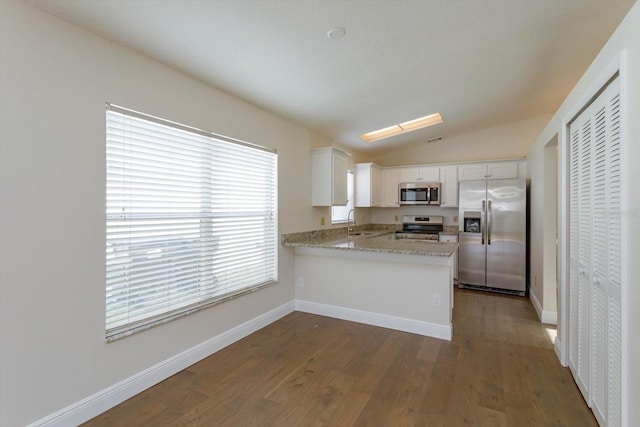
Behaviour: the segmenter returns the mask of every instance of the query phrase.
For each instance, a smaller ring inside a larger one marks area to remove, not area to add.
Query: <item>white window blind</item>
[[[277,282],[277,156],[275,151],[191,128],[108,104],[106,115],[106,151],[107,157],[106,202],[106,338],[111,340]]]

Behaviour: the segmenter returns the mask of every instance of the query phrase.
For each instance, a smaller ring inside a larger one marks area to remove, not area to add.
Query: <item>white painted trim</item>
[[[291,301],[260,315],[219,335],[159,363],[124,380],[35,422],[28,427],[44,426],[51,427],[77,425],[86,421],[96,416],[182,370],[272,323],[294,311],[295,302]]]
[[[562,342],[559,337],[556,336],[554,343],[554,350],[563,367],[568,367],[568,365],[562,356],[562,350],[563,346]]]
[[[553,325],[557,325],[557,313],[558,312],[554,311],[543,310],[541,319],[541,323],[546,324]]]
[[[570,366],[569,355],[570,334],[569,321],[569,237],[569,137],[568,132],[570,120],[590,101],[615,73],[619,72],[621,92],[622,113],[625,114],[627,84],[626,49],[623,49],[609,62],[591,82],[588,87],[562,118],[558,136],[558,147],[560,168],[558,188],[560,199],[559,211],[560,223],[558,232],[559,242],[560,268],[559,277],[560,275],[558,306],[560,313],[558,325],[558,335],[564,338],[560,343],[559,352],[560,363],[564,366]],[[622,415],[624,421],[626,416],[626,383],[627,363],[625,356],[626,343],[623,338],[623,359],[622,363],[623,379],[623,406]],[[625,291],[623,286],[622,304],[622,321],[624,334],[627,321]],[[622,148],[627,142],[626,114],[622,119]],[[626,192],[625,162],[623,162],[622,186],[623,204],[625,203]],[[624,264],[625,260],[623,251],[622,281],[626,284],[624,275],[626,271]],[[624,232],[625,224],[623,220],[623,249],[626,237]]]
[[[376,326],[388,328],[451,341],[452,335],[452,325],[447,326],[428,322],[404,318],[383,314],[330,305],[301,300],[295,300],[295,307],[297,311],[309,313]]]
[[[544,311],[541,304],[537,298],[534,292],[530,291],[530,299],[532,303],[541,322],[545,324],[557,325],[557,312],[553,311],[545,310]]]
[[[621,182],[622,204],[621,208],[623,212],[628,212],[628,197],[630,185],[628,181],[628,171],[632,161],[626,154],[628,143],[628,86],[629,72],[627,62],[627,49],[621,49],[592,81],[588,88],[568,112],[562,122],[559,144],[559,152],[563,159],[561,171],[560,191],[562,204],[560,211],[561,225],[559,230],[561,262],[561,280],[558,305],[561,314],[558,329],[558,335],[564,337],[563,341],[556,339],[556,352],[562,365],[572,367],[569,358],[569,344],[571,340],[569,326],[569,309],[570,305],[568,288],[569,282],[569,229],[568,206],[569,184],[569,148],[568,123],[580,110],[606,83],[615,73],[619,71],[621,106],[621,130],[622,142],[621,149],[622,169]],[[628,347],[627,337],[629,332],[629,321],[628,292],[629,283],[628,270],[629,257],[628,248],[628,216],[623,216],[622,220],[621,241],[622,249],[621,324],[622,328],[621,371],[621,425],[627,425],[629,416],[628,385],[629,372]],[[573,366],[572,374],[580,387],[581,383],[575,375]]]
[[[627,152],[630,142],[628,128],[628,124],[631,118],[628,114],[629,92],[628,88],[629,72],[627,62],[627,49],[622,49],[619,55],[619,70],[621,105],[621,136],[622,140],[621,149],[621,192],[622,196],[621,205],[622,212],[626,212],[622,219],[621,226],[621,246],[622,250],[621,263],[621,385],[621,425],[628,425],[629,414],[631,410],[629,399],[629,366],[631,362],[628,357],[629,351],[628,337],[630,333],[629,313],[631,308],[628,303],[629,297],[630,278],[628,272],[631,261],[629,248],[630,242],[629,226],[630,216],[628,196],[630,192],[631,184],[628,177],[630,169],[636,167],[634,160],[628,157]]]
[[[530,299],[534,307],[539,319],[542,319],[542,306],[535,294],[531,289],[529,293]]]

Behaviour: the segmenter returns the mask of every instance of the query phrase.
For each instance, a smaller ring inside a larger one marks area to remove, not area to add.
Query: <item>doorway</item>
[[[543,294],[541,319],[542,323],[557,325],[557,318],[558,285],[559,281],[558,274],[559,269],[558,250],[558,178],[559,174],[558,151],[558,136],[557,134],[544,146],[543,157],[544,195],[543,222]]]

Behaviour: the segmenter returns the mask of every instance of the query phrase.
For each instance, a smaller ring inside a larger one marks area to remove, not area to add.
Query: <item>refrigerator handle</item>
[[[485,225],[486,211],[485,209],[486,201],[482,200],[482,207],[481,226],[481,244],[484,245],[485,243]]]
[[[492,224],[491,211],[491,202],[490,199],[487,203],[487,245],[491,245]]]

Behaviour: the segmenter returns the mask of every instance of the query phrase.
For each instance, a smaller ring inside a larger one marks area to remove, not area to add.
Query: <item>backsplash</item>
[[[443,216],[445,229],[448,226],[457,226],[457,219],[459,212],[458,208],[444,208],[436,206],[402,206],[398,208],[371,208],[371,222],[378,224],[402,224],[402,215]]]

